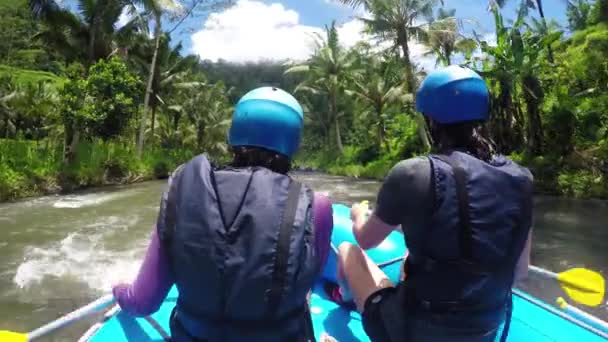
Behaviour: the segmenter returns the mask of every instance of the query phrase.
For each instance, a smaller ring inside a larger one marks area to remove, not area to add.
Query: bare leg
[[[336,339],[326,333],[322,333],[322,335],[320,337],[320,341],[323,342],[339,342]]]
[[[339,246],[338,261],[338,277],[340,284],[344,289],[351,293],[356,304],[359,312],[362,312],[366,300],[370,295],[383,288],[393,287],[394,285],[385,274],[365,253],[361,248],[350,243],[345,242]],[[346,284],[341,280],[346,279]],[[342,286],[347,284],[346,288]]]

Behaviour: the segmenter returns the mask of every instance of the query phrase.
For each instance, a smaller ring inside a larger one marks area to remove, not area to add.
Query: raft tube
[[[521,291],[515,290],[513,298],[514,304],[513,316],[508,341],[515,342],[582,341],[589,342],[608,342],[608,334],[533,297]],[[173,287],[158,311],[148,318],[135,318],[115,308],[107,314],[105,320],[91,327],[79,341],[84,342],[114,342],[133,341],[144,342],[166,340],[170,333],[169,319],[176,302],[178,294],[177,289]],[[335,281],[336,258],[334,250],[330,255],[325,271],[316,284],[313,290],[310,309],[316,338],[319,340],[321,334],[325,332],[341,342],[356,341],[370,341],[363,329],[360,315],[337,305],[328,299],[323,290],[323,281]],[[402,258],[406,250],[403,234],[394,231],[379,247],[368,251],[369,255],[389,276],[395,283],[399,278],[401,261],[395,259]],[[334,217],[334,231],[332,235],[332,246],[337,246],[344,241],[355,243],[348,207],[336,203],[333,207]]]

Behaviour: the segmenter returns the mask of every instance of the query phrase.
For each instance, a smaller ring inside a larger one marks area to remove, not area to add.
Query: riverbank
[[[17,141],[16,140],[0,140],[0,202],[36,196],[65,193],[87,188],[111,185],[129,184],[148,180],[164,178],[181,163],[193,157],[192,151],[148,147],[141,159],[137,158],[134,146],[117,142],[83,142],[77,148],[76,158],[68,165],[63,162],[62,145],[47,141]]]
[[[566,157],[557,157],[543,156],[531,157],[520,154],[513,154],[509,157],[520,164],[529,168],[535,177],[535,193],[539,195],[546,195],[567,197],[583,199],[608,199],[608,171],[592,165],[582,158],[574,156]],[[357,153],[352,153],[349,148],[345,148],[345,153],[338,155],[332,151],[324,151],[301,153],[294,163],[299,168],[307,168],[324,172],[333,175],[370,179],[382,181],[391,169],[400,159],[388,156],[382,156],[363,163],[356,160]]]

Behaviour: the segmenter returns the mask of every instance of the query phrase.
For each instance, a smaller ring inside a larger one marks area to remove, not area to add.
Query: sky
[[[292,59],[306,59],[312,51],[311,33],[322,32],[323,27],[335,20],[338,26],[339,37],[342,43],[348,47],[363,39],[370,39],[362,33],[363,25],[356,17],[362,14],[333,0],[238,0],[234,6],[204,18],[191,18],[186,25],[192,30],[178,33],[174,39],[180,39],[185,47],[184,52],[196,54],[203,59],[217,60],[222,59],[235,62]],[[456,16],[467,21],[466,31],[474,30],[491,41],[493,33],[493,17],[487,10],[487,0],[444,0],[445,8],[456,8]],[[561,0],[545,0],[544,4],[546,17],[565,25],[565,2]],[[412,41],[412,58],[426,68],[431,68],[435,65],[434,57],[424,57],[427,48]],[[514,18],[516,6],[520,0],[511,0],[503,10],[503,14],[508,18]]]
[[[184,54],[196,54],[202,59],[216,61],[220,59],[235,62],[294,59],[303,60],[309,56],[313,49],[311,34],[322,33],[324,26],[335,20],[338,27],[339,38],[343,45],[351,47],[359,40],[371,39],[362,33],[363,25],[356,17],[365,14],[360,10],[356,11],[333,0],[235,0],[235,4],[231,7],[213,13],[198,15],[189,18],[172,35],[172,43],[182,42]],[[493,17],[487,9],[488,0],[444,0],[445,7],[456,9],[456,16],[467,23],[465,29],[467,34],[474,30],[489,41],[493,40]],[[544,0],[545,17],[553,19],[565,27],[566,21],[566,6],[564,0]],[[432,68],[435,64],[434,57],[422,55],[428,50],[423,46],[412,41],[411,48],[412,59],[426,68]],[[515,18],[516,7],[520,0],[510,0],[502,13],[508,18]],[[173,26],[170,22],[164,22],[164,30]],[[125,14],[122,19],[126,21],[129,17]],[[75,0],[63,0],[69,3]]]

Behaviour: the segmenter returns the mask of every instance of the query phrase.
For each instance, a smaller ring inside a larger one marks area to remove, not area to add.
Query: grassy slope
[[[30,84],[34,84],[40,82],[40,81],[53,83],[59,86],[65,82],[65,79],[58,76],[52,73],[42,71],[22,69],[0,64],[0,78],[7,77],[11,77],[17,84],[21,85]]]

